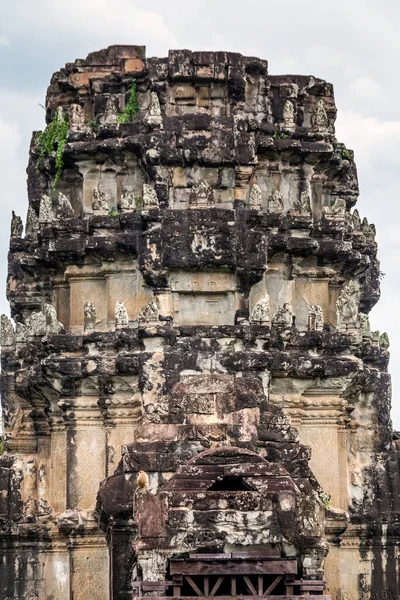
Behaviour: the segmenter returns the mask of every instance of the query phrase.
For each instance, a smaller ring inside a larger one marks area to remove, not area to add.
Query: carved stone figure
[[[18,343],[23,343],[27,341],[27,337],[28,333],[27,332],[27,328],[25,324],[17,321],[16,325],[15,336],[15,341]]]
[[[325,215],[330,218],[343,218],[346,213],[346,201],[341,198],[337,198],[332,206],[323,207],[323,211]]]
[[[201,179],[195,183],[192,188],[189,197],[189,205],[192,207],[204,207],[211,206],[215,204],[214,194],[213,190],[208,182],[203,179]]]
[[[284,104],[282,116],[285,129],[293,129],[295,126],[294,120],[295,114],[295,109],[293,104],[290,100],[286,100]]]
[[[379,340],[379,344],[382,349],[388,349],[390,345],[390,342],[388,334],[385,332],[381,334]]]
[[[143,184],[143,207],[145,208],[158,207],[159,205],[157,196],[156,192],[153,187],[149,184]]]
[[[26,235],[34,235],[39,228],[39,221],[35,211],[31,205],[29,205],[28,208],[26,221],[25,232],[26,230]]]
[[[86,331],[93,330],[95,327],[97,319],[97,313],[95,308],[93,304],[89,301],[87,301],[84,306],[84,330]]]
[[[71,104],[69,107],[69,131],[79,133],[87,133],[90,131],[89,127],[85,125],[85,120],[84,109],[78,104]]]
[[[44,308],[44,313],[46,320],[46,332],[48,335],[55,334],[59,334],[64,328],[62,324],[58,321],[55,307],[47,303]]]
[[[38,311],[31,314],[26,321],[26,332],[28,336],[45,336],[47,332],[47,328],[46,317],[42,311]]]
[[[57,202],[57,210],[56,214],[57,218],[70,218],[74,216],[74,211],[72,206],[68,198],[61,192],[59,192]]]
[[[259,211],[261,210],[262,202],[262,193],[260,188],[257,184],[253,184],[250,191],[249,200],[249,205],[250,209]]]
[[[372,331],[370,337],[371,344],[378,346],[380,343],[380,337],[381,335],[379,331]]]
[[[24,481],[25,495],[26,499],[24,505],[24,511],[26,520],[31,522],[35,519],[36,515],[36,489],[37,483],[36,478],[37,470],[33,461],[28,461],[25,472]]]
[[[321,306],[317,305],[312,305],[309,307],[308,328],[309,331],[322,331],[323,329],[324,323],[323,310]]]
[[[276,326],[283,327],[287,328],[292,326],[293,320],[293,312],[292,307],[290,303],[284,303],[283,306],[278,308],[275,313],[272,319],[272,324]]]
[[[283,197],[281,193],[277,190],[274,190],[269,194],[268,199],[268,203],[267,208],[268,212],[273,213],[281,213],[283,210]]]
[[[11,237],[14,238],[21,238],[23,231],[23,223],[21,217],[17,216],[14,211],[12,211],[11,230]]]
[[[153,91],[151,94],[150,101],[149,114],[147,118],[147,122],[154,127],[160,126],[162,124],[162,120],[161,109],[159,99],[157,93]]]
[[[121,211],[130,211],[135,210],[136,206],[135,201],[135,196],[133,191],[130,191],[126,189],[123,189],[121,195],[121,201],[120,205],[121,207]]]
[[[146,323],[150,324],[159,322],[159,311],[157,303],[154,299],[139,311],[138,320],[141,323]]]
[[[360,212],[356,209],[355,208],[352,214],[352,219],[353,227],[355,231],[361,231],[362,228],[361,223],[361,219],[359,213]]]
[[[369,223],[366,217],[362,221],[362,230],[364,235],[367,239],[374,240],[376,235],[376,229],[374,224],[369,224]]]
[[[292,208],[291,213],[294,214],[298,214],[304,216],[309,216],[311,213],[310,197],[308,192],[302,190],[299,200],[295,201]]]
[[[270,324],[270,302],[268,294],[266,294],[258,300],[254,307],[252,311],[250,320],[255,323],[264,324]]]
[[[12,414],[10,422],[10,435],[14,438],[18,436],[20,431],[22,427],[24,416],[23,410],[21,405],[21,401],[18,395],[12,392],[12,408],[11,412]]]
[[[52,206],[52,201],[50,197],[46,195],[43,195],[40,200],[39,217],[39,222],[44,223],[48,223],[53,221],[54,217]]]
[[[13,325],[11,321],[5,314],[1,315],[0,330],[0,346],[13,346],[15,342],[15,334]]]
[[[116,328],[120,328],[127,327],[129,324],[129,319],[127,310],[124,303],[122,302],[116,302],[115,309],[115,314]]]
[[[370,327],[369,317],[367,314],[363,313],[359,313],[358,319],[359,321],[359,327],[363,337],[370,337],[371,332]]]
[[[341,330],[345,330],[351,328],[356,328],[358,323],[359,300],[360,288],[358,282],[354,281],[350,281],[348,285],[343,288],[336,303],[337,321],[337,327]]]
[[[315,129],[319,130],[323,130],[327,128],[329,123],[323,100],[321,98],[317,103],[312,116],[312,125]]]
[[[106,193],[103,190],[100,183],[93,189],[93,195],[92,208],[94,212],[104,213],[108,213],[110,209],[109,204]]]
[[[107,101],[104,114],[100,119],[101,125],[114,125],[118,123],[118,113],[115,102],[114,98],[110,96]]]

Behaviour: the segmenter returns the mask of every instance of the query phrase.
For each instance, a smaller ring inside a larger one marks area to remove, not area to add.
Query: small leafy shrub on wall
[[[124,111],[118,117],[118,123],[128,123],[133,121],[136,116],[138,109],[138,102],[136,86],[136,81],[133,81],[130,91],[130,96],[128,102],[125,107]]]
[[[50,157],[54,149],[55,151],[55,169],[56,169],[52,187],[55,189],[62,172],[64,166],[63,159],[64,150],[67,140],[69,126],[66,118],[64,115],[62,108],[58,108],[53,118],[44,131],[40,134],[38,142],[39,150],[39,156],[36,165],[37,170],[39,170],[45,158]]]

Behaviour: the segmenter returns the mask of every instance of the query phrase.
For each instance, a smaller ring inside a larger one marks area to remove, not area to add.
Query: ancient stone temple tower
[[[370,330],[368,314],[379,297],[379,267],[374,227],[353,208],[359,194],[353,154],[334,138],[335,109],[332,85],[310,76],[269,76],[266,61],[230,53],[172,51],[167,58],[145,59],[143,47],[115,46],[68,64],[53,76],[47,95],[47,129],[33,136],[28,169],[29,208],[24,232],[21,219],[13,214],[9,258],[8,293],[13,321],[1,317],[2,389],[6,451],[0,458],[0,598],[7,600],[128,600],[141,596],[230,599],[295,598],[345,600],[393,600],[399,597],[400,518],[399,443],[391,434],[388,337]]]

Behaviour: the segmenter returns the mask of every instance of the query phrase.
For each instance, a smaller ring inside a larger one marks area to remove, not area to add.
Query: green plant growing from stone
[[[143,206],[143,199],[140,197],[136,197],[135,200],[135,208],[138,210],[142,208]]]
[[[272,137],[274,138],[272,139],[286,139],[290,137],[289,135],[284,133],[285,132],[274,132]]]
[[[64,166],[63,157],[65,146],[67,141],[69,125],[67,120],[61,108],[58,108],[52,120],[47,126],[45,130],[41,132],[38,140],[39,154],[36,164],[36,169],[39,170],[45,159],[51,156],[55,149],[55,174],[52,186],[53,190],[56,189],[57,184],[61,175]]]
[[[352,150],[345,148],[347,147],[342,147],[340,151],[341,158],[345,160],[353,160],[354,158],[354,153]]]
[[[108,215],[108,216],[115,217],[119,217],[119,212],[117,211],[113,211],[113,210],[109,212]]]
[[[131,122],[135,119],[138,109],[138,102],[136,86],[136,81],[133,81],[130,91],[130,94],[128,102],[125,107],[123,112],[117,117],[119,123],[127,123]]]
[[[100,130],[100,125],[98,121],[94,119],[92,119],[88,121],[87,125],[93,132],[96,136],[99,134]]]

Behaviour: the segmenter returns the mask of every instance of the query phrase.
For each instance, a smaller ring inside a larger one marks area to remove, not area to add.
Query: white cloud
[[[382,90],[380,85],[370,77],[359,77],[350,84],[349,88],[351,96],[356,100],[380,100],[382,97]]]
[[[382,121],[374,117],[366,117],[352,110],[343,110],[338,113],[336,128],[337,137],[356,152],[356,161],[365,164],[374,156],[380,159],[384,158],[385,162],[396,165],[400,165],[400,121]]]
[[[76,47],[82,47],[82,41],[92,46],[89,52],[112,44],[129,44],[146,45],[147,41],[158,48],[179,46],[178,41],[172,30],[167,26],[163,15],[153,11],[149,8],[139,8],[129,0],[70,0],[66,2],[62,0],[42,0],[39,11],[36,3],[23,1],[24,11],[18,11],[18,28],[14,29],[17,36],[22,34],[24,30],[35,30],[33,35],[37,37],[43,32],[49,45],[54,44],[57,38],[62,39],[66,36],[77,41]]]

